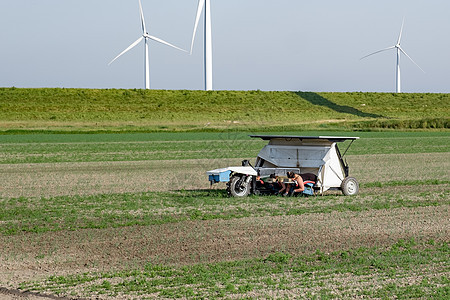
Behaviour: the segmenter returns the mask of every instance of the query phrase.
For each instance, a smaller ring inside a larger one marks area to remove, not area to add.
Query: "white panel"
[[[296,146],[274,145],[266,145],[260,152],[258,156],[266,161],[279,167],[295,167],[318,168],[325,163],[323,159],[330,147],[304,146]]]
[[[324,188],[327,189],[333,187],[338,189],[341,185],[342,180],[345,178],[344,170],[343,172],[340,161],[338,156],[336,150],[335,144],[333,144],[331,148],[326,155],[325,158],[326,163],[325,164],[322,182]]]

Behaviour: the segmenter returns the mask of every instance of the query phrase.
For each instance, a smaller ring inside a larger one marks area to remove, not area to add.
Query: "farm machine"
[[[349,167],[344,157],[350,146],[358,137],[305,136],[263,135],[251,135],[252,138],[259,138],[269,142],[260,151],[253,167],[248,160],[242,161],[242,165],[229,167],[207,171],[211,185],[220,182],[227,182],[227,190],[230,196],[242,197],[252,194],[273,194],[277,192],[273,187],[274,182],[283,182],[287,184],[292,182],[287,176],[288,172],[293,172],[297,174],[308,174],[309,178],[305,183],[303,194],[310,195],[322,194],[328,190],[341,190],[344,195],[356,195],[359,191],[359,182],[354,178],[349,176]],[[337,144],[346,141],[351,141],[342,155]]]

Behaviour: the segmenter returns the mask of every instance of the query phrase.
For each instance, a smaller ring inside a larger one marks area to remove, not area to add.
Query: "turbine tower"
[[[149,49],[148,44],[149,40],[152,40],[182,51],[187,52],[186,50],[182,49],[171,44],[161,39],[154,36],[148,34],[145,23],[142,7],[141,0],[138,0],[139,2],[140,17],[142,30],[142,36],[134,42],[127,48],[114,58],[108,65],[111,65],[114,61],[127,52],[133,48],[144,39],[145,56],[144,57],[144,69],[145,89],[150,89],[149,63]]]
[[[404,24],[404,17],[402,23],[402,24],[399,36],[396,45],[386,48],[380,50],[372,53],[361,58],[362,59],[366,58],[372,55],[385,51],[392,49],[396,49],[397,54],[396,73],[396,91],[397,93],[401,93],[401,85],[400,64],[400,59],[401,53],[402,53],[412,61],[417,67],[424,72],[420,66],[402,49],[400,44],[401,42],[402,33]]]
[[[211,7],[210,0],[199,0],[198,5],[196,18],[194,28],[191,45],[190,53],[192,54],[193,46],[198,25],[203,8],[205,9],[204,20],[204,58],[205,86],[205,90],[212,90],[213,88],[212,79],[213,81],[212,70],[212,44],[211,21]]]

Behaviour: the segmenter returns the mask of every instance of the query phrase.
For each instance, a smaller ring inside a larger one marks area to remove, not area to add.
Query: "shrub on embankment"
[[[448,129],[450,121],[450,94],[424,94],[364,93],[360,92],[346,93],[326,93],[281,91],[275,92],[253,91],[215,91],[115,89],[76,89],[54,88],[29,89],[24,88],[0,88],[0,132],[37,130],[52,131],[146,131],[221,130],[233,129],[245,130],[326,129],[351,129],[364,130],[376,128],[411,129],[431,128]]]

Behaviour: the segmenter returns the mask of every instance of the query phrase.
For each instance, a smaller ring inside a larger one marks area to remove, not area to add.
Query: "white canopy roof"
[[[250,135],[250,137],[255,138],[260,138],[264,140],[280,139],[293,140],[326,140],[330,142],[343,142],[347,140],[355,140],[360,138],[358,137],[348,137],[326,136],[303,136],[281,135]]]

